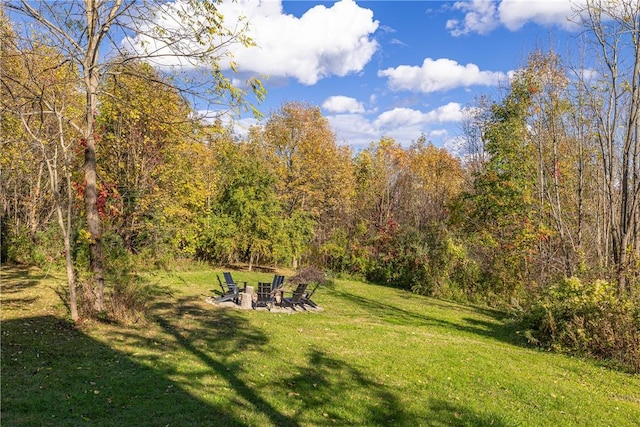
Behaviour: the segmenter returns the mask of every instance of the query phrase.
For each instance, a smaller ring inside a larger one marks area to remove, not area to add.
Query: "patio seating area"
[[[285,276],[275,274],[271,282],[259,282],[254,286],[245,282],[241,285],[234,280],[230,272],[223,272],[223,280],[216,275],[220,288],[219,295],[208,297],[206,302],[233,308],[259,310],[267,310],[271,312],[285,312],[290,313],[323,310],[311,298],[317,289],[319,284],[316,284],[311,292],[307,291],[309,284],[299,283],[294,290],[287,290],[285,286]]]

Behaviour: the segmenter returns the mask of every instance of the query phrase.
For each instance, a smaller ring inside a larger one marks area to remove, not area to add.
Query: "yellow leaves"
[[[85,229],[81,228],[78,232],[78,236],[76,242],[79,244],[90,244],[92,241],[92,236],[90,232]]]
[[[418,180],[424,190],[433,193],[439,193],[446,198],[454,197],[459,194],[462,189],[463,179],[463,171],[459,160],[455,158],[443,148],[437,148],[431,144],[425,145],[415,145],[411,147],[407,154],[409,166],[408,166],[412,173]]]
[[[311,213],[316,218],[337,206],[348,194],[352,186],[350,153],[339,149],[336,144],[335,137],[327,121],[321,114],[319,108],[299,103],[288,103],[270,117],[264,131],[264,139],[275,155],[274,169],[279,177],[279,191],[285,208],[289,213],[301,208]]]
[[[135,109],[131,109],[127,111],[127,116],[129,120],[135,121],[140,119],[141,115],[139,111]]]

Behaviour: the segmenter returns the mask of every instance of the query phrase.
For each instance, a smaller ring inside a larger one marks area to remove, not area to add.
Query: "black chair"
[[[274,296],[272,293],[272,284],[268,282],[258,282],[257,296],[257,300],[253,304],[253,308],[262,307],[267,307],[270,311],[273,307],[274,303]]]
[[[284,281],[285,277],[282,275],[275,275],[271,285],[271,292],[274,297],[275,297],[276,293],[282,291],[284,285]]]
[[[271,283],[265,282],[258,282],[257,301],[253,303],[254,308],[260,306],[268,306],[270,311],[277,301],[276,294],[283,292],[284,281],[285,277],[281,275],[275,275],[273,280]]]
[[[246,282],[244,288],[240,288],[239,286],[233,279],[230,272],[224,272],[223,275],[225,279],[224,283],[220,280],[219,276],[216,276],[220,285],[222,289],[222,296],[215,298],[214,302],[219,302],[232,301],[236,303],[239,303],[240,292],[244,292],[246,289]]]
[[[311,298],[319,286],[318,282],[313,289],[309,293],[305,293],[302,298],[303,303],[308,305],[314,308],[318,307],[316,303],[311,300]]]
[[[304,298],[308,284],[298,284],[297,288],[293,292],[292,296],[289,298],[284,298],[282,302],[284,306],[289,306],[295,310],[296,305],[300,306],[304,310],[306,310],[304,306],[305,303]]]

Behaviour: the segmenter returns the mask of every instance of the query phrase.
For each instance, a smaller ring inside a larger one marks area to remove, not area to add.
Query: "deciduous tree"
[[[264,129],[263,141],[274,155],[273,162],[278,179],[278,192],[285,215],[291,218],[292,236],[309,236],[311,230],[303,230],[315,222],[315,246],[319,247],[326,242],[334,229],[340,224],[351,208],[353,189],[353,176],[351,166],[351,153],[349,149],[337,145],[335,135],[318,108],[299,103],[287,103],[269,117]],[[299,259],[301,247],[297,244],[298,248],[293,251],[293,267],[296,268]]]
[[[3,49],[0,68],[3,98],[2,111],[4,149],[9,148],[8,153],[24,173],[32,166],[20,161],[18,150],[22,147],[35,168],[30,175],[35,185],[31,190],[27,210],[32,233],[36,231],[35,218],[43,214],[55,215],[62,234],[69,295],[69,304],[71,319],[78,320],[75,277],[72,255],[73,223],[74,204],[76,195],[72,185],[72,171],[77,166],[74,128],[68,124],[78,119],[82,107],[81,94],[76,90],[77,71],[58,50],[35,41],[20,44],[2,20]],[[37,206],[42,193],[49,193],[53,202],[50,210]],[[45,188],[45,181],[49,188]]]
[[[155,65],[165,65],[165,71],[174,73],[173,85],[186,97],[210,100],[209,105],[231,108],[245,105],[245,92],[236,88],[223,73],[223,61],[228,59],[228,43],[251,44],[243,28],[236,25],[224,27],[222,16],[216,8],[216,1],[211,0],[168,3],[152,0],[139,1],[133,0],[39,1],[18,0],[5,2],[4,6],[14,17],[31,26],[43,36],[43,40],[60,50],[67,61],[77,67],[78,79],[76,83],[86,95],[80,121],[75,117],[65,117],[69,122],[73,120],[84,145],[85,214],[88,229],[95,296],[95,310],[104,311],[104,284],[101,221],[98,210],[98,166],[96,134],[96,117],[99,108],[98,99],[101,80],[114,61],[144,60]],[[260,98],[263,92],[260,81],[252,80],[248,84]],[[195,78],[194,67],[209,70],[201,79]],[[173,25],[162,27],[162,21],[170,18]],[[122,36],[128,36],[124,44],[117,39]],[[166,64],[166,58],[173,58],[173,62]],[[114,52],[127,53],[113,57]],[[159,19],[159,24],[151,20],[155,17]]]
[[[579,19],[587,32],[588,42],[595,56],[592,66],[596,73],[582,73],[583,94],[587,97],[589,114],[596,124],[595,137],[601,181],[600,190],[604,196],[604,210],[602,243],[607,249],[604,255],[612,268],[621,292],[629,291],[629,279],[637,279],[640,254],[640,147],[639,135],[640,119],[640,2],[636,0],[609,1],[605,0],[588,0],[583,8],[579,10]]]

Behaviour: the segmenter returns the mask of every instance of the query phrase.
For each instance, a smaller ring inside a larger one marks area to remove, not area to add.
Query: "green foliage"
[[[376,282],[411,290],[419,294],[459,300],[477,300],[478,284],[481,273],[478,266],[469,255],[463,243],[454,237],[441,225],[434,225],[422,231],[410,228],[388,230],[380,236],[375,246],[375,255],[371,257],[367,271],[367,279]]]
[[[147,254],[143,253],[134,255],[128,250],[122,237],[116,233],[110,231],[105,234],[102,239],[104,254],[104,272],[106,284],[105,295],[105,310],[97,313],[94,306],[95,294],[90,285],[88,232],[81,228],[75,236],[75,243],[73,247],[74,265],[78,272],[78,285],[79,291],[78,308],[82,318],[94,318],[105,321],[127,324],[136,323],[144,320],[147,314],[149,302],[154,294],[153,289],[138,272],[156,268],[158,263],[162,259],[160,254],[156,254],[151,265]],[[68,292],[65,291],[61,297],[65,300],[69,299]]]
[[[10,228],[6,222],[3,222],[3,228],[2,243],[4,258],[7,262],[22,264],[29,264],[37,262],[32,255],[34,244],[28,233],[23,229],[21,233],[20,230],[15,231]]]
[[[108,290],[106,294],[106,310],[104,314],[107,320],[127,323],[134,323],[145,319],[152,295],[151,289],[137,272],[135,257],[127,250],[121,237],[115,234],[108,234],[103,240],[103,249],[105,253],[105,278],[108,285]]]
[[[324,244],[318,249],[319,255],[317,258],[321,259],[323,264],[332,271],[339,272],[347,271],[349,264],[347,258],[350,252],[348,251],[349,241],[346,230],[343,227],[334,231]]]
[[[198,237],[196,253],[200,259],[225,263],[236,261],[247,262],[251,265],[261,260],[276,261],[290,257],[296,245],[300,245],[297,239],[304,237],[303,230],[299,229],[305,224],[303,217],[283,218],[280,200],[275,195],[276,178],[258,147],[248,144],[240,144],[227,140],[216,141],[218,149],[218,163],[223,166],[225,172],[221,177],[220,186],[211,218],[205,223]]]
[[[59,237],[59,231],[55,223],[50,223],[43,229],[33,233],[24,226],[14,230],[6,223],[6,234],[2,236],[3,240],[3,245],[6,249],[6,262],[30,265],[36,265],[41,268],[46,269],[53,267],[60,267],[64,265],[64,249]]]
[[[507,301],[523,292],[530,285],[529,264],[537,242],[538,234],[535,219],[536,211],[532,195],[532,184],[535,180],[535,151],[528,138],[527,120],[531,103],[530,83],[526,74],[522,73],[513,80],[510,92],[504,100],[491,106],[488,122],[484,124],[485,148],[490,157],[484,168],[473,180],[473,190],[462,196],[462,202],[456,203],[456,209],[464,213],[456,212],[455,218],[463,218],[463,227],[468,236],[467,241],[470,256],[475,259],[482,272],[478,289],[487,296],[494,295],[500,300]]]
[[[190,108],[180,96],[178,90],[172,89],[169,81],[146,63],[131,62],[111,68],[111,77],[103,81],[100,111],[97,121],[101,136],[100,146],[102,187],[114,189],[106,194],[107,202],[115,206],[110,215],[106,212],[102,217],[104,227],[117,233],[131,252],[139,253],[150,247],[158,254],[172,252],[177,256],[194,254],[194,243],[207,192],[203,174],[207,167],[208,151],[192,136],[198,126],[189,119]]]
[[[534,295],[531,303],[523,315],[523,325],[530,340],[535,343],[556,350],[589,355],[603,359],[613,360],[635,371],[640,373],[640,307],[638,298],[619,294],[616,285],[600,280],[585,282],[576,277],[563,279]]]
[[[311,214],[302,210],[296,210],[288,217],[282,218],[284,236],[284,240],[274,248],[274,256],[276,260],[290,260],[294,258],[297,260],[301,258],[304,253],[308,250],[318,222],[313,219]]]
[[[196,257],[201,260],[222,263],[227,263],[232,261],[237,249],[235,236],[237,235],[237,227],[233,220],[226,214],[212,215],[210,221],[204,229],[198,240],[198,245],[196,251]]]

